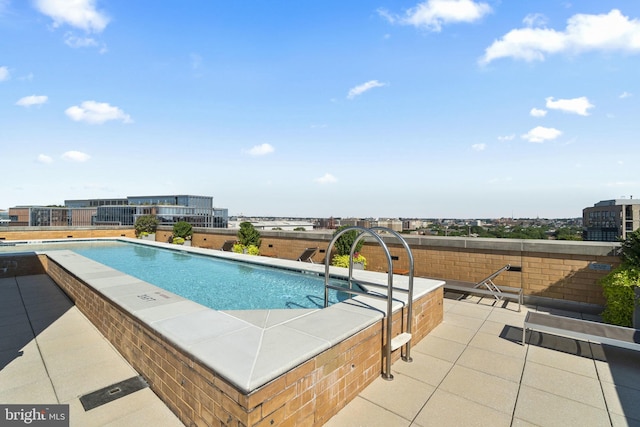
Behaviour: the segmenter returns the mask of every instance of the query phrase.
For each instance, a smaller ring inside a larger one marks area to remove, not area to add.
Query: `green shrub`
[[[606,276],[602,278],[600,282],[603,287],[603,292],[606,299],[605,309],[602,314],[603,320],[607,323],[628,327],[632,326],[635,300],[634,287],[640,285],[640,269],[627,266],[621,266],[611,272]]]
[[[159,222],[159,220],[153,215],[144,215],[137,218],[134,227],[136,235],[137,236],[152,234],[156,232]]]
[[[601,316],[605,322],[621,326],[631,327],[633,322],[633,315],[636,303],[634,289],[636,286],[640,286],[640,228],[632,233],[628,233],[626,238],[621,244],[621,251],[622,265],[609,273],[608,275],[602,278],[600,282],[603,287],[603,292],[606,300],[605,309]]]
[[[183,245],[185,241],[185,239],[181,237],[173,237],[172,242],[170,243],[181,245]]]
[[[190,240],[193,234],[193,230],[191,225],[187,222],[183,221],[178,221],[173,226],[173,232],[174,238],[176,237],[181,238],[186,240]]]
[[[345,255],[341,255],[337,254],[332,259],[332,265],[334,266],[348,268],[349,266],[349,260],[350,256],[349,254]],[[353,263],[362,263],[365,270],[367,265],[366,258],[362,255],[358,253],[354,254]]]
[[[253,245],[259,248],[261,245],[261,240],[259,231],[249,222],[243,222],[240,224],[240,228],[237,234],[238,242],[242,245],[246,247]]]
[[[335,243],[335,248],[338,255],[349,255],[353,244],[356,239],[361,233],[360,231],[356,230],[352,230],[345,233],[338,238]],[[360,240],[356,246],[354,253],[359,253],[364,245],[364,240]],[[333,236],[335,236],[348,226],[341,226],[334,232]]]
[[[246,246],[239,243],[235,244],[232,249],[232,252],[237,253],[245,253],[251,255],[259,255],[260,253],[258,246],[254,245],[250,245]]]
[[[640,269],[640,228],[632,233],[627,234],[626,238],[621,244],[621,255],[624,264],[633,268]]]

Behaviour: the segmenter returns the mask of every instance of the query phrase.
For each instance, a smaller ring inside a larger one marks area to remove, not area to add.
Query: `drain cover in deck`
[[[142,376],[136,376],[88,394],[80,397],[80,401],[86,411],[90,410],[125,396],[149,386]]]

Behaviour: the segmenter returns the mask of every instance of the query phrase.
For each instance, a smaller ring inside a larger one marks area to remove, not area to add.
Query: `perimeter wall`
[[[514,268],[501,274],[494,282],[499,285],[522,287],[526,296],[531,299],[547,298],[599,305],[604,305],[604,298],[598,280],[620,264],[618,243],[596,242],[467,238],[459,237],[440,237],[404,235],[413,252],[415,276],[419,276],[469,282],[478,282],[508,263]],[[324,262],[328,245],[332,237],[332,231],[316,231],[294,232],[267,230],[260,230],[262,238],[261,255],[296,260],[306,248],[319,248],[313,259],[316,263]],[[0,241],[58,239],[70,237],[81,238],[135,236],[133,228],[60,229],[9,228],[0,230]],[[191,245],[205,248],[220,249],[225,241],[236,239],[237,229],[199,229],[195,230]],[[386,255],[374,240],[368,237],[361,253],[367,258],[367,269],[375,271],[388,271]],[[392,235],[382,237],[389,247],[393,262],[393,269],[401,273],[409,268],[407,253]],[[160,227],[155,240],[167,242],[172,233],[171,227]]]

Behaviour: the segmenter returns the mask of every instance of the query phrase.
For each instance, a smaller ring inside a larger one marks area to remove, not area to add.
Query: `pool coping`
[[[211,309],[77,254],[69,250],[45,251],[36,252],[45,255],[81,280],[94,290],[166,339],[178,348],[190,354],[243,392],[248,394],[333,346],[382,319],[386,310],[386,301],[362,296],[332,305],[325,309],[293,309],[220,311]],[[266,257],[253,256],[193,247],[179,247],[166,243],[126,238],[98,238],[89,240],[111,240],[139,244],[245,262],[319,274],[324,274],[324,265]],[[444,285],[443,281],[419,278],[414,278],[414,300]],[[359,279],[387,285],[387,274],[367,271],[355,271],[354,276]],[[406,303],[406,293],[394,293],[394,311]],[[407,289],[408,277],[394,275],[394,287]],[[330,275],[346,276],[346,268],[330,267]],[[203,324],[216,325],[210,328],[202,328]]]

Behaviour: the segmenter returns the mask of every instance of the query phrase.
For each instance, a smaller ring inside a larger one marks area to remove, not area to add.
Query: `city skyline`
[[[57,0],[0,1],[0,37],[6,41],[0,49],[0,115],[3,181],[0,207],[59,203],[67,199],[124,197],[128,194],[203,194],[213,196],[215,207],[228,208],[230,215],[293,217],[515,218],[574,218],[598,201],[633,196],[640,185],[633,161],[640,153],[634,140],[640,93],[636,74],[640,64],[640,4],[631,1],[519,2],[444,0],[385,2],[272,2],[265,4],[191,2],[172,8],[148,2],[81,0],[70,6]]]

